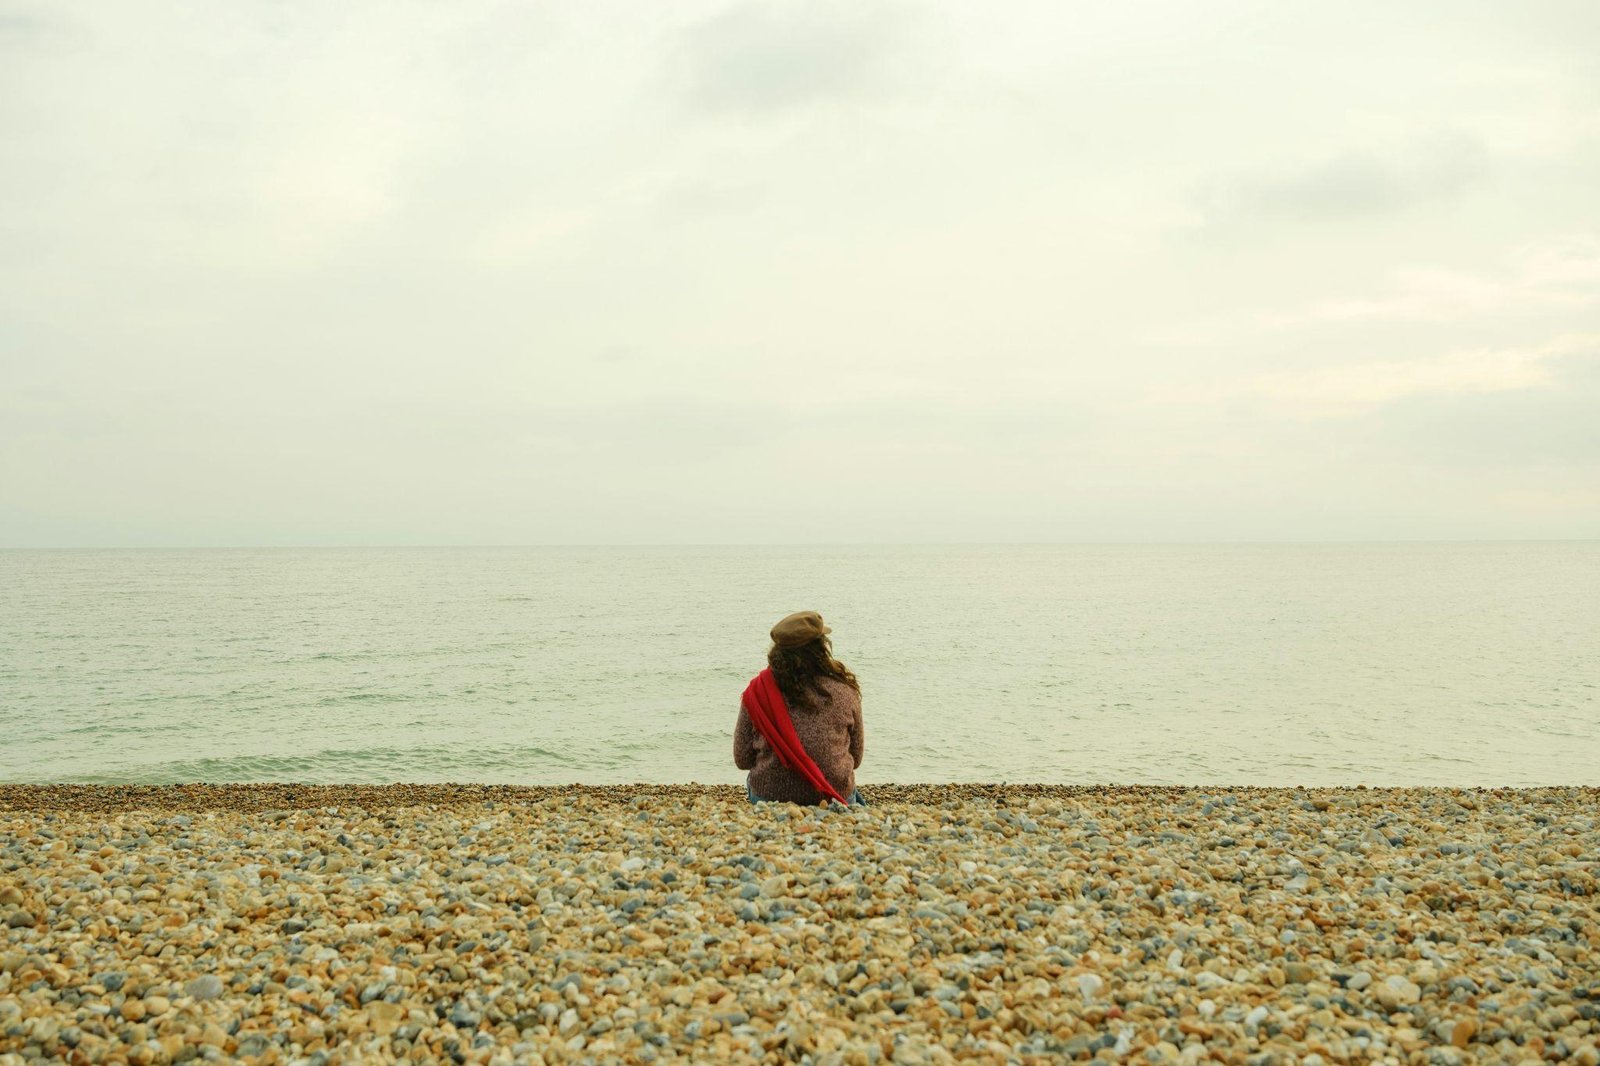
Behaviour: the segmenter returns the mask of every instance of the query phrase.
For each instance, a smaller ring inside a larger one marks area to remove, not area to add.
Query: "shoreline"
[[[746,799],[742,784],[590,784],[520,785],[459,782],[365,784],[262,782],[132,784],[43,783],[0,783],[0,810],[106,811],[121,805],[128,809],[257,811],[345,805],[376,809],[415,806],[544,801],[562,797],[598,802],[648,800]],[[940,803],[956,800],[1050,800],[1187,798],[1202,795],[1239,795],[1288,798],[1335,795],[1412,797],[1425,795],[1518,798],[1542,802],[1551,797],[1586,798],[1600,805],[1600,785],[1473,786],[1305,785],[1208,785],[1078,784],[957,782],[949,783],[869,783],[861,787],[870,805]]]
[[[1420,1064],[1565,1061],[1600,1066],[1600,788],[1226,788],[1210,786],[866,785],[870,807],[839,811],[747,802],[739,786],[219,785],[117,786],[0,784],[0,1066],[36,1062],[528,1062],[807,1061],[822,1064],[1087,1061],[1278,1066],[1365,1062]]]

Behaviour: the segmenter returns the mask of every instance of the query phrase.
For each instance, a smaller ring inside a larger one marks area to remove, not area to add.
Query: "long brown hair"
[[[831,704],[832,696],[823,682],[826,677],[845,683],[859,694],[860,688],[855,675],[841,662],[833,658],[830,639],[825,636],[797,647],[784,648],[774,645],[768,653],[768,662],[779,688],[790,708],[810,708],[818,703]]]

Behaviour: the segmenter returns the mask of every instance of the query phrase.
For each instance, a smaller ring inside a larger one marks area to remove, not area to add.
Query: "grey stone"
[[[185,994],[197,1000],[205,1001],[215,999],[221,996],[224,990],[224,984],[218,976],[209,974],[197,977],[186,983],[184,987]]]
[[[272,1043],[265,1035],[258,1033],[252,1033],[239,1041],[236,1051],[237,1055],[243,1057],[258,1056],[264,1053]]]

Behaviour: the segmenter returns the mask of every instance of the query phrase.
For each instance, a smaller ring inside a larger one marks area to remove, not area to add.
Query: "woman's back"
[[[833,677],[820,677],[815,684],[827,693],[826,699],[809,687],[800,699],[787,699],[793,728],[806,751],[840,795],[848,798],[855,791],[854,770],[860,765],[865,750],[860,694],[851,684]],[[751,794],[762,799],[811,804],[819,802],[820,796],[800,774],[786,767],[752,723],[747,711],[741,707],[733,741],[736,767],[749,770],[748,784]]]

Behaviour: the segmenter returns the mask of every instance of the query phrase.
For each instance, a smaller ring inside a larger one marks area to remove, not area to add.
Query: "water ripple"
[[[819,608],[834,625],[836,649],[864,681],[868,754],[862,780],[1130,781],[1259,784],[1589,784],[1600,761],[1600,597],[1593,596],[1600,544],[1542,544],[403,550],[341,551],[0,552],[0,780],[592,781],[736,781],[730,735],[742,684],[760,665],[773,618],[803,605]]]

